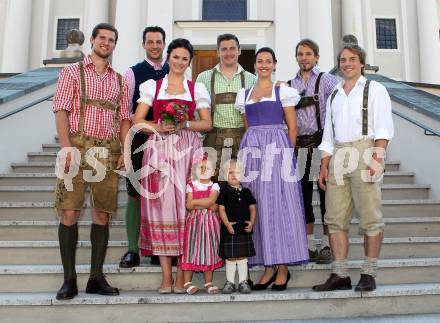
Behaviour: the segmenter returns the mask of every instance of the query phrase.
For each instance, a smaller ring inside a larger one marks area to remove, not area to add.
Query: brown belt
[[[110,110],[114,112],[117,108],[117,104],[104,100],[96,99],[87,99],[86,102],[86,104],[101,108]]]
[[[235,134],[240,133],[245,131],[246,130],[242,127],[240,128],[213,128],[212,131],[217,133],[226,134]]]
[[[216,94],[215,97],[215,103],[218,104],[234,104],[235,102],[237,93],[233,92],[226,92],[224,93]]]

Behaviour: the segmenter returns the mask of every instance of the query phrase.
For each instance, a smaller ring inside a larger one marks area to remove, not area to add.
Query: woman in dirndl
[[[202,83],[194,83],[186,79],[185,72],[190,63],[193,56],[193,48],[188,40],[179,38],[172,41],[167,50],[167,58],[170,68],[170,72],[164,79],[156,81],[148,80],[140,85],[140,96],[134,119],[137,126],[142,131],[150,135],[144,151],[141,185],[141,223],[140,244],[141,254],[145,256],[158,255],[162,271],[162,281],[158,293],[185,293],[183,274],[180,265],[184,242],[184,231],[186,211],[185,206],[185,195],[186,183],[190,180],[192,160],[203,153],[199,132],[208,131],[212,128],[209,93]],[[187,119],[179,123],[168,123],[163,121],[163,115],[171,104],[177,104],[182,107],[186,107]],[[173,288],[172,263],[172,257],[178,257],[178,266],[175,285]],[[153,108],[154,122],[145,121],[149,108]],[[198,112],[199,118],[195,120],[195,112]]]

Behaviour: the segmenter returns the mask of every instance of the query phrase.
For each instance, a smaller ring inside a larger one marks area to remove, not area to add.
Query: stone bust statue
[[[63,58],[81,58],[85,56],[81,50],[81,46],[83,45],[85,39],[82,31],[75,29],[73,29],[68,32],[66,36],[68,44],[68,47],[60,53],[60,57]]]

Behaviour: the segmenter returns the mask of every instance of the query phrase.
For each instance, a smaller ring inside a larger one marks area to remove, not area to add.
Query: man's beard
[[[303,72],[310,72],[313,68],[315,66],[311,66],[308,64],[300,64],[300,70]]]
[[[106,59],[110,57],[112,53],[105,55],[101,54],[100,52],[95,49],[93,49],[93,52],[99,57],[103,59]]]

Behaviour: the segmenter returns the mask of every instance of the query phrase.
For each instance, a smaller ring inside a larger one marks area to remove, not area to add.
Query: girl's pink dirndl
[[[223,266],[225,262],[219,257],[220,234],[221,219],[218,212],[214,212],[209,209],[194,209],[189,212],[186,219],[184,245],[184,249],[181,266],[182,270],[203,271],[212,271]],[[190,181],[189,185],[191,186],[193,199],[208,198],[211,192],[212,184],[205,190],[198,190]]]
[[[169,135],[160,135],[154,134],[149,137],[148,148],[144,150],[141,186],[141,218],[140,249],[143,256],[157,255],[170,256],[181,256],[183,252],[185,219],[186,214],[185,201],[185,188],[191,174],[192,161],[196,155],[203,153],[201,141],[197,133],[183,128],[178,133]],[[162,82],[160,79],[156,84],[156,93],[152,104],[155,122],[157,122],[161,113],[166,105],[171,102],[189,105],[189,119],[193,120],[195,108],[194,84],[188,80],[188,86],[191,93],[192,101],[173,99],[162,100],[157,98]]]

